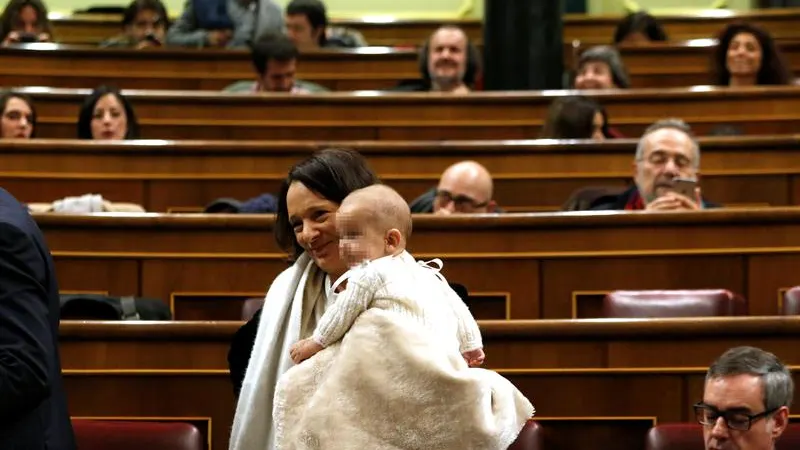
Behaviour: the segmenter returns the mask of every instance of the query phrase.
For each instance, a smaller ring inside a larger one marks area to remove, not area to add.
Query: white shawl
[[[237,406],[228,450],[274,450],[274,432],[272,424],[273,399],[278,378],[294,365],[288,353],[290,346],[299,340],[301,331],[305,290],[308,279],[316,265],[305,252],[294,264],[277,276],[267,293],[259,323],[256,338],[244,379]],[[320,293],[324,293],[323,286],[319,286]]]

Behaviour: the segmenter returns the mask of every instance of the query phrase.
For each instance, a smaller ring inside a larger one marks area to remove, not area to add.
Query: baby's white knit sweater
[[[436,270],[420,265],[407,251],[399,255],[380,258],[351,270],[345,290],[338,294],[336,301],[325,312],[314,331],[313,340],[325,347],[340,340],[353,324],[358,316],[368,308],[375,307],[391,311],[403,318],[412,320],[422,324],[438,335],[457,337],[460,353],[482,348],[482,339],[477,323],[462,300]]]

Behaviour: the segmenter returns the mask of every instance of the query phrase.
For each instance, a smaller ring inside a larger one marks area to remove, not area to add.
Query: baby
[[[460,352],[470,367],[480,366],[485,359],[479,327],[465,304],[438,272],[417,262],[405,249],[412,227],[410,210],[404,199],[394,190],[384,185],[374,185],[352,192],[342,203],[337,213],[336,223],[341,257],[351,270],[341,278],[348,277],[346,287],[322,316],[312,336],[295,343],[290,350],[291,359],[298,364],[328,346],[340,340],[363,311],[370,307],[377,306],[397,312],[424,324],[430,329],[438,331],[447,330],[445,324],[454,323]]]

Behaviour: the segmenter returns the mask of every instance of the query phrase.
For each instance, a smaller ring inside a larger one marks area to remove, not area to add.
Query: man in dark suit
[[[75,443],[61,378],[61,370],[58,346],[59,309],[58,287],[52,259],[41,232],[25,207],[6,191],[0,188],[0,450],[75,450]]]

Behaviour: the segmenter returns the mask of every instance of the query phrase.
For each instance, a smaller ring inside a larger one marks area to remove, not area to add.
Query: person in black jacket
[[[689,126],[680,119],[664,119],[652,124],[645,132],[638,143],[634,163],[634,186],[621,193],[610,193],[590,200],[588,210],[636,210],[659,211],[698,210],[719,207],[719,205],[706,201],[701,195],[699,184],[700,158],[700,147]],[[686,195],[676,192],[676,180],[680,178],[694,180],[698,183],[693,194]]]
[[[501,212],[493,198],[493,181],[490,173],[484,166],[474,161],[462,161],[448,167],[443,173],[437,187],[431,189],[412,201],[409,205],[413,214],[424,213],[433,213],[443,215],[457,213],[488,213]]]
[[[0,188],[0,449],[26,449],[75,450],[75,443],[62,382],[58,342],[59,312],[58,286],[50,253],[41,232],[25,207],[6,191]]]

